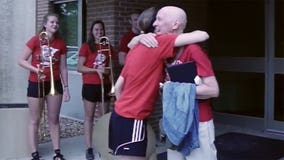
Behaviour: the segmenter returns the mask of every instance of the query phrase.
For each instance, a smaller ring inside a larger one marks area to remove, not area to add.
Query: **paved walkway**
[[[85,152],[84,137],[82,136],[76,136],[78,137],[67,138],[61,139],[62,153],[66,159],[67,160],[85,160]],[[51,150],[52,146],[51,142],[49,142],[47,143],[39,144],[39,150],[40,154],[44,160],[52,160],[53,155],[53,151]],[[157,152],[159,153],[165,151],[165,147],[160,145],[158,145]],[[28,156],[26,157],[14,159],[4,159],[7,160],[28,160],[31,158]],[[101,160],[101,159],[97,153],[96,156],[96,160]],[[1,157],[0,160],[2,160]]]
[[[85,158],[85,149],[83,136],[76,136],[78,137],[67,138],[61,139],[62,153],[67,160],[84,160]],[[40,154],[44,160],[52,160],[53,154],[52,146],[51,142],[49,142],[47,143],[39,144],[39,150]],[[29,155],[28,157],[25,157],[17,159],[8,159],[11,160],[26,160],[30,159]]]
[[[61,139],[62,152],[67,160],[85,160],[85,152],[84,137],[82,136],[76,136],[78,137],[65,138]],[[268,136],[262,132],[258,132],[254,130],[250,130],[242,128],[229,125],[222,125],[217,123],[215,127],[216,127],[216,136],[222,134],[226,132],[235,131],[241,131],[244,133],[250,133],[256,135]],[[39,144],[39,151],[41,155],[44,160],[52,160],[53,154],[51,141],[47,143]],[[28,156],[26,157],[14,159],[1,159],[1,157],[0,156],[0,160],[28,160],[31,158]],[[158,145],[158,147],[156,151],[158,153],[165,151],[165,147],[161,145]],[[270,138],[283,139],[284,139],[283,136],[269,135]],[[97,155],[96,160],[101,160]],[[280,160],[284,160],[284,157],[280,159]]]

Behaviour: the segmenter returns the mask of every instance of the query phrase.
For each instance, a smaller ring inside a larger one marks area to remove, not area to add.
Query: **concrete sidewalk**
[[[61,139],[61,150],[63,155],[66,160],[85,160],[85,150],[84,137],[82,136],[75,136],[77,137],[65,138]],[[39,152],[43,160],[52,160],[54,153],[52,149],[52,145],[51,142],[46,142],[48,143],[39,144]],[[165,146],[158,144],[157,147],[157,153],[160,153],[165,151],[166,150]],[[32,158],[29,156],[20,158],[13,159],[4,159],[6,160],[29,160]],[[97,160],[102,160],[99,156],[95,150],[94,152],[96,153],[95,158]],[[1,159],[0,157],[0,160],[5,160],[3,159]]]
[[[85,153],[86,149],[84,137],[82,134],[81,136],[77,136],[68,138],[61,138],[61,151],[64,156],[65,160],[85,160]],[[112,155],[109,154],[108,145],[107,147],[108,141],[108,121],[110,116],[110,112],[109,114],[106,114],[101,118],[97,121],[94,127],[93,140],[94,150],[97,146],[102,155],[103,155],[108,159],[113,159]],[[50,141],[46,143],[42,143],[38,145],[38,150],[40,155],[43,160],[52,160],[54,153],[54,152],[52,148],[52,142]],[[149,143],[150,147],[149,146],[149,151],[147,148],[147,155],[153,159],[157,154],[165,151],[165,147],[163,144],[159,144]],[[154,132],[150,126],[149,125],[148,132],[148,139],[152,142],[156,141],[155,138]],[[0,160],[27,160],[31,159],[31,158],[30,154],[24,157],[16,158],[2,158],[0,156]],[[95,149],[94,151],[96,160],[101,160]]]
[[[84,137],[82,136],[76,136],[78,137],[65,138],[61,139],[61,151],[64,156],[67,160],[85,160],[85,152]],[[52,145],[51,142],[49,142],[47,143],[39,144],[39,152],[43,160],[52,160],[54,153],[52,149]],[[8,159],[11,160],[27,160],[31,159],[29,155],[28,157],[26,157],[15,159]],[[96,160],[98,156],[96,154]],[[99,157],[98,160],[100,160]]]
[[[61,147],[62,153],[66,159],[67,160],[85,160],[85,150],[86,148],[84,142],[84,136],[82,135],[83,136],[79,136],[68,138],[62,138],[61,141]],[[284,140],[283,135],[282,136],[271,134],[269,134],[263,131],[259,131],[242,127],[219,123],[215,123],[215,132],[216,136],[229,132],[238,132],[267,137],[271,138]],[[51,142],[46,142],[48,143],[39,144],[39,150],[40,154],[44,160],[52,160],[53,155],[54,153],[52,149],[52,145]],[[166,151],[166,146],[162,143],[161,145],[158,141],[156,147],[156,153],[161,153]],[[27,157],[3,159],[4,158],[0,157],[0,160],[30,160],[30,156],[27,156]],[[98,146],[102,146],[100,141],[98,141],[96,141]],[[101,159],[97,154],[96,156],[96,160],[101,160]],[[284,156],[283,158],[279,159],[280,160],[284,160]],[[103,129],[99,131],[103,132]],[[106,140],[101,140],[101,141],[105,141]]]

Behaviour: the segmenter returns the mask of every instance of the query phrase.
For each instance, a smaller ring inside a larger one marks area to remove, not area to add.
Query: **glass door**
[[[245,119],[254,119],[261,120],[262,127],[265,125],[263,121],[265,114],[265,48],[265,0],[210,0],[208,6],[208,28],[210,36],[208,53],[212,61],[216,76],[220,86],[220,96],[216,99],[214,99],[213,108],[215,112],[227,115],[227,119],[221,121],[230,121],[229,119],[233,117],[240,117],[239,122],[243,123]]]
[[[267,89],[270,93],[267,93],[268,99],[266,109],[268,112],[266,120],[267,120],[267,130],[274,131],[284,133],[284,29],[283,31],[284,23],[284,0],[278,0],[272,1],[272,0],[268,2],[267,11],[267,26],[268,30],[266,31],[271,34],[267,34],[267,49],[269,62],[271,62],[271,65],[269,65],[268,74],[269,77],[267,77],[269,83],[267,83]]]
[[[213,101],[213,109],[216,113],[215,119],[221,117],[221,121],[259,129],[281,133],[284,133],[284,29],[284,0],[210,0],[208,3],[208,30],[210,34],[209,47],[209,55],[212,60],[213,64],[220,87],[220,96]]]
[[[59,15],[60,19],[60,29],[61,35],[65,41],[67,45],[68,52],[67,53],[67,61],[68,69],[71,70],[75,71],[77,69],[78,53],[78,47],[82,45],[82,40],[85,34],[85,30],[81,29],[86,27],[84,27],[84,23],[85,24],[83,15],[85,14],[83,13],[84,7],[84,1],[80,0],[56,0],[58,1],[54,1],[54,8],[55,12]]]

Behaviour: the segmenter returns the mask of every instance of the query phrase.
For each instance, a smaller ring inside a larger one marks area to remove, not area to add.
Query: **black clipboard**
[[[173,65],[167,67],[167,70],[171,81],[176,82],[194,83],[194,79],[197,75],[197,70],[196,65],[194,61],[190,61],[185,63]]]

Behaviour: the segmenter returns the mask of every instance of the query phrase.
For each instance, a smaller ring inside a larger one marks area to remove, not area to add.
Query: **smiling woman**
[[[29,109],[29,119],[28,136],[32,160],[40,160],[37,143],[38,143],[38,131],[41,118],[42,112],[47,114],[47,119],[43,119],[44,121],[48,120],[48,124],[53,143],[54,158],[60,158],[60,160],[64,160],[60,150],[60,143],[59,118],[62,101],[68,102],[70,100],[70,96],[68,86],[68,77],[66,61],[66,56],[67,50],[65,42],[60,36],[58,31],[59,27],[59,19],[57,14],[53,13],[49,13],[44,16],[40,33],[33,36],[27,41],[18,60],[18,64],[29,72],[27,92],[27,97]]]

